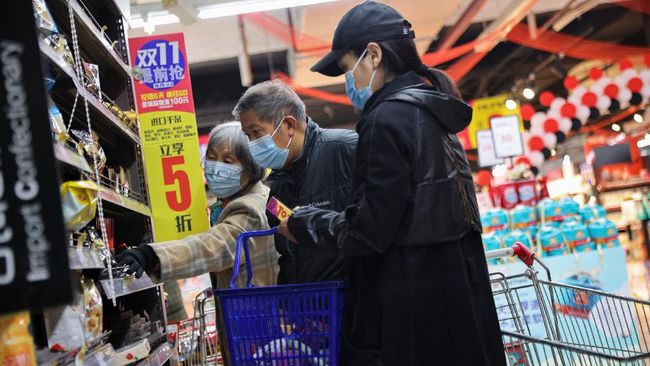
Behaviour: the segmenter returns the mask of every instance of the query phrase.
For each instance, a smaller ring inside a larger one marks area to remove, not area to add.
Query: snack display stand
[[[39,364],[130,365],[166,365],[175,352],[176,347],[167,341],[165,305],[162,286],[154,284],[146,275],[139,279],[126,275],[124,268],[116,268],[112,252],[122,243],[134,244],[152,241],[151,211],[147,198],[147,186],[143,167],[140,141],[133,97],[133,82],[129,60],[125,20],[122,10],[114,0],[89,1],[81,0],[33,0],[39,36],[38,45],[51,100],[50,111],[54,150],[62,189],[62,198],[69,241],[68,256],[74,282],[78,284],[72,304],[33,312],[31,320]]]

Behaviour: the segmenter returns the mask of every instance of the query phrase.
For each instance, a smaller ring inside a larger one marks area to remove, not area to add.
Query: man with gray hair
[[[351,130],[323,129],[307,116],[305,105],[295,92],[286,84],[278,80],[264,82],[251,87],[243,94],[232,114],[241,121],[242,127],[250,141],[249,147],[254,160],[260,165],[273,170],[267,180],[271,190],[270,197],[275,197],[289,207],[308,206],[341,211],[351,202],[351,177],[358,134]],[[325,252],[313,246],[294,245],[281,235],[275,235],[276,248],[280,254],[280,274],[278,280],[280,284],[314,282],[342,279],[345,275],[344,261],[337,252]],[[269,215],[269,225],[274,226],[280,223],[278,219]]]

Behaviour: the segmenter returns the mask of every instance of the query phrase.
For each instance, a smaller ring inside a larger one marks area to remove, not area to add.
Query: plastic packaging
[[[29,312],[21,312],[12,314],[0,316],[0,365],[25,366],[37,365],[34,349],[34,342],[32,337],[29,332],[30,317]]]
[[[85,181],[72,181],[61,184],[61,197],[63,214],[67,229],[71,231],[79,231],[95,218],[97,207],[97,192],[91,188],[93,183]]]

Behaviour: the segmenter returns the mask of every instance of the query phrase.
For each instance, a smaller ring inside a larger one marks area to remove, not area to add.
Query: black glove
[[[119,266],[128,266],[127,273],[130,274],[135,274],[135,278],[140,278],[145,271],[151,271],[158,265],[159,260],[153,249],[148,245],[144,244],[137,247],[123,251],[116,256],[116,260]]]
[[[339,251],[339,237],[342,231],[343,227],[347,228],[347,224],[344,213],[340,213],[335,211],[319,209],[311,207],[301,207],[294,210],[287,223],[289,230],[294,236],[300,245],[312,245],[327,251]]]

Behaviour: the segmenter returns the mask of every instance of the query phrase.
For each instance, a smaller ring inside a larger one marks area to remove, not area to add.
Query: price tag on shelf
[[[491,130],[483,130],[477,132],[476,136],[477,140],[478,152],[478,161],[480,167],[488,167],[504,163],[504,159],[496,157],[495,151],[494,142]]]
[[[508,115],[504,116],[494,117],[490,119],[491,130],[494,143],[494,149],[496,157],[501,158],[508,158],[523,155],[524,151],[523,146],[523,140],[520,128],[519,115]]]
[[[207,204],[201,166],[197,127],[183,33],[175,33],[130,39],[131,61],[136,71],[134,86],[136,103],[140,122],[140,134],[152,214],[155,240],[162,241],[178,239],[188,235],[204,231],[209,228],[206,212]]]

